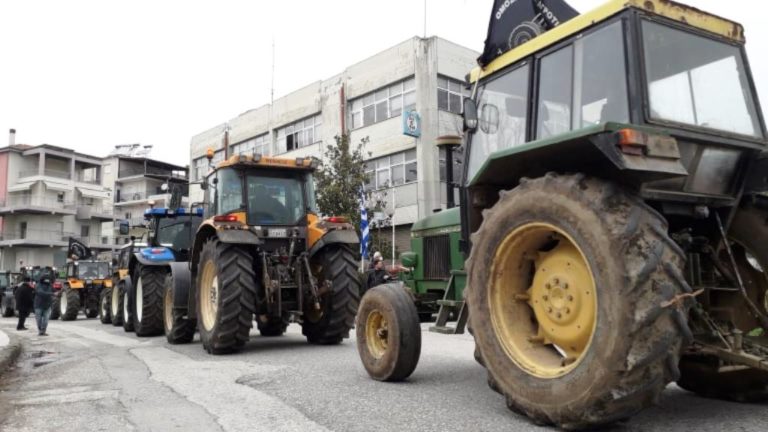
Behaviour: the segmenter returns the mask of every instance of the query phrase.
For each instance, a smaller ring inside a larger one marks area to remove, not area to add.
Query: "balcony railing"
[[[65,201],[60,201],[56,198],[45,198],[28,195],[21,196],[9,196],[4,200],[0,200],[0,208],[7,207],[19,207],[23,206],[38,207],[56,209],[67,209],[74,210],[74,203]]]
[[[5,230],[0,233],[0,241],[25,240],[45,242],[67,242],[71,236],[75,233],[49,230],[25,229],[27,230]]]
[[[43,171],[43,175],[48,177],[52,177],[64,179],[71,179],[70,173],[66,171],[50,170],[47,169]],[[28,170],[20,171],[19,178],[32,177],[40,175],[40,171],[36,169],[34,170]]]
[[[95,205],[83,202],[78,202],[77,205],[78,208],[84,208],[89,210],[91,214],[108,215],[113,215],[113,207],[104,205]]]
[[[154,194],[153,193],[143,192],[134,192],[128,191],[130,192],[121,191],[118,203],[119,202],[137,201],[142,200],[148,199],[149,196]]]
[[[82,172],[78,172],[76,178],[77,182],[83,183],[94,184],[99,184],[101,183],[100,178],[93,178],[91,175],[87,176]]]

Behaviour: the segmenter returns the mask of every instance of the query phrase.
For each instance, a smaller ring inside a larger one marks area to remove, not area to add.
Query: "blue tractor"
[[[152,208],[146,210],[144,216],[149,228],[146,243],[138,244],[134,240],[122,250],[118,258],[112,290],[103,294],[101,303],[102,323],[110,322],[116,326],[122,325],[125,331],[134,331],[139,336],[148,336],[161,335],[164,331],[164,307],[166,284],[166,279],[173,280],[171,276],[182,269],[187,270],[190,257],[190,252],[195,233],[202,220],[203,209],[186,209]]]

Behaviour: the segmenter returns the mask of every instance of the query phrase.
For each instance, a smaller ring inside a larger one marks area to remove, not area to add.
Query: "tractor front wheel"
[[[60,319],[61,312],[60,311],[61,296],[63,295],[63,288],[54,293],[53,298],[50,317],[48,318],[51,320],[56,320]]]
[[[280,336],[284,334],[288,326],[289,322],[281,317],[265,316],[257,316],[256,319],[258,329],[261,336],[270,337]]]
[[[69,321],[76,320],[80,307],[80,296],[78,291],[67,286],[62,289],[59,308],[60,314],[60,319],[63,321]]]
[[[110,295],[110,303],[111,319],[112,325],[118,327],[123,325],[123,309],[121,290],[122,285],[119,281],[117,284],[113,285]]]
[[[134,300],[131,292],[129,292],[127,284],[125,282],[121,282],[119,286],[120,296],[120,303],[122,306],[122,314],[123,316],[122,325],[125,332],[133,332],[135,328],[134,323],[135,317],[133,313],[133,306]]]
[[[313,258],[313,262],[321,292],[325,290],[320,299],[320,310],[315,309],[309,300],[305,301],[305,311],[302,332],[310,343],[327,345],[340,343],[342,339],[348,337],[349,331],[353,326],[360,296],[361,284],[357,271],[357,264],[354,253],[344,245],[330,245]]]
[[[691,303],[676,296],[691,291],[683,276],[684,253],[668,236],[666,221],[651,208],[613,184],[579,175],[561,176],[550,174],[534,180],[524,179],[515,190],[500,193],[499,201],[483,215],[482,225],[472,237],[473,248],[467,264],[469,278],[466,293],[471,328],[476,344],[478,361],[488,370],[489,387],[505,395],[507,407],[541,424],[552,424],[565,429],[589,428],[625,419],[653,403],[668,383],[677,379],[681,347],[691,340],[686,314]],[[663,302],[674,300],[680,307],[662,307]]]
[[[418,313],[413,299],[401,284],[385,284],[370,289],[363,295],[356,320],[357,349],[363,365],[371,378],[381,381],[402,381],[411,375],[418,363],[421,347],[421,331]]]
[[[99,317],[102,324],[110,324],[112,321],[111,308],[111,304],[112,288],[103,288],[100,294],[99,305]]]
[[[172,272],[168,272],[164,278],[163,311],[163,317],[164,331],[168,343],[173,344],[179,344],[188,343],[193,340],[197,325],[197,320],[185,318],[183,311],[174,310],[174,285]]]
[[[163,285],[168,268],[164,266],[142,266],[138,273],[139,275],[136,286],[134,306],[134,321],[135,331],[137,336],[151,336],[163,334]]]
[[[222,243],[215,237],[205,243],[200,255],[196,278],[197,286],[196,294],[197,298],[198,325],[204,349],[211,354],[218,354],[230,352],[242,346],[248,341],[256,302],[256,281],[252,254],[245,246]]]

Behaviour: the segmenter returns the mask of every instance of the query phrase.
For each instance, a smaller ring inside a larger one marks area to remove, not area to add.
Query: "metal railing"
[[[82,183],[95,184],[99,184],[101,183],[100,178],[86,178],[86,177],[83,172],[78,172],[76,177],[76,181]]]
[[[27,206],[32,207],[38,207],[56,209],[75,209],[74,203],[67,201],[60,201],[56,198],[49,198],[26,195],[22,196],[9,196],[4,200],[0,200],[0,208],[9,207],[23,207]]]
[[[64,179],[71,179],[71,175],[68,171],[49,170],[47,169],[43,171],[43,175],[48,177],[52,177]],[[40,175],[39,170],[35,169],[33,170],[25,170],[19,172],[19,178],[32,177]]]
[[[27,229],[25,230],[5,230],[0,232],[0,241],[21,240],[27,240],[47,242],[67,242],[70,236],[74,236],[74,233],[54,230],[47,230]]]
[[[78,208],[87,208],[91,210],[89,212],[102,215],[113,215],[113,206],[96,205],[90,204],[83,202],[78,202],[77,205]]]
[[[155,193],[143,192],[134,192],[128,191],[130,192],[121,191],[118,203],[119,202],[123,202],[143,200],[148,199],[149,196]]]

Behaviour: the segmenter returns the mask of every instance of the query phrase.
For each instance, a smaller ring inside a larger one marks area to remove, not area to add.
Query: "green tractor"
[[[569,429],[589,428],[626,419],[652,404],[670,381],[701,395],[739,401],[768,400],[768,136],[744,48],[742,25],[668,0],[614,0],[526,40],[471,72],[467,79],[472,96],[465,101],[464,170],[460,184],[461,242],[449,254],[461,252],[466,256],[465,310],[476,345],[475,358],[487,370],[489,387],[503,395],[508,408],[537,422]],[[413,291],[391,284],[370,289],[363,297],[357,317],[358,349],[369,375],[381,381],[403,380],[414,370],[421,345]],[[418,255],[416,274],[420,263],[431,257]]]

